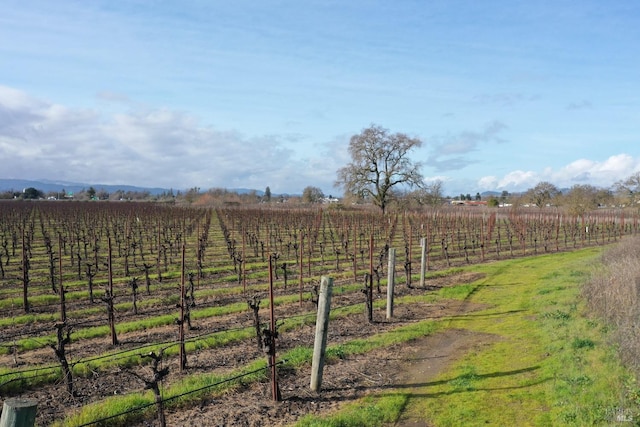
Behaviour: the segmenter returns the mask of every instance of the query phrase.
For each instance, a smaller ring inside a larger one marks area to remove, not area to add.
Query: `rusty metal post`
[[[369,244],[369,281],[367,289],[368,309],[368,319],[369,323],[373,323],[373,251],[374,247],[373,242],[373,234],[371,234]]]
[[[242,231],[242,259],[240,267],[242,271],[242,276],[243,292],[246,296],[246,231],[243,224]]]
[[[273,271],[272,255],[269,255],[269,288],[270,310],[270,344],[268,350],[268,360],[271,373],[272,397],[274,401],[280,401],[280,392],[278,384],[276,360],[276,340],[277,336],[275,315],[274,308],[274,294]]]
[[[118,345],[118,341],[117,336],[115,325],[114,299],[113,286],[113,265],[112,244],[111,237],[108,237],[108,293],[105,297],[107,304],[108,314],[108,318],[112,343],[113,347],[114,346]]]
[[[303,304],[303,231],[301,227],[300,231],[299,244],[299,303],[301,307]]]
[[[354,223],[353,230],[353,278],[354,282],[357,281],[357,257],[358,249],[357,232],[357,228]]]
[[[185,338],[184,332],[185,314],[185,250],[185,244],[183,241],[182,248],[182,256],[181,279],[181,288],[180,306],[181,310],[179,324],[179,331],[180,353],[180,372],[184,371],[186,368],[186,363]]]
[[[22,271],[23,293],[23,306],[25,314],[30,312],[30,306],[28,298],[29,272],[29,260],[27,256],[25,231],[26,227],[26,219],[23,223],[22,230]]]
[[[66,314],[66,307],[64,286],[63,282],[62,267],[62,255],[61,234],[58,234],[58,241],[59,275],[59,280],[60,302],[60,320],[62,323],[66,322],[67,315]]]

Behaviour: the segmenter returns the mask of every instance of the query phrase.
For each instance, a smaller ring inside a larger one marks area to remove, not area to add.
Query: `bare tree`
[[[444,198],[443,189],[443,180],[437,179],[425,185],[427,200],[428,204],[434,207],[440,206],[442,203]]]
[[[416,138],[411,138],[405,134],[401,133],[390,134],[388,130],[373,124],[369,128],[363,129],[361,133],[351,137],[349,148],[351,162],[337,172],[336,186],[343,187],[346,193],[359,195],[370,199],[384,212],[392,196],[392,189],[397,186],[421,186],[423,178],[419,170],[421,163],[415,163],[408,157],[410,150],[422,146],[422,141]]]
[[[544,207],[552,201],[553,199],[561,194],[561,192],[555,185],[545,181],[539,183],[534,187],[528,190],[525,195],[526,198],[540,208]]]
[[[304,188],[302,195],[302,202],[311,204],[318,203],[324,198],[324,194],[320,188],[311,186],[308,186]]]
[[[575,184],[562,198],[564,207],[571,215],[581,216],[590,211],[597,208],[601,204],[605,204],[613,198],[607,190],[600,189],[591,185]]]
[[[443,202],[444,197],[443,194],[443,181],[438,179],[429,183],[425,183],[423,186],[412,192],[407,194],[407,197],[415,201],[420,206],[424,206],[439,207]]]
[[[635,173],[624,180],[617,181],[614,185],[615,191],[622,197],[628,199],[630,206],[640,202],[640,171]]]

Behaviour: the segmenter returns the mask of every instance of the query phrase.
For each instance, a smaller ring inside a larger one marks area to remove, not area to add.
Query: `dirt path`
[[[400,364],[397,382],[397,388],[417,394],[423,395],[429,391],[429,386],[433,384],[433,380],[453,363],[471,350],[494,342],[496,337],[486,334],[475,333],[467,330],[455,329],[448,329],[440,333],[417,340],[411,345],[411,350]],[[419,414],[413,413],[409,410],[403,414],[398,422],[393,425],[396,427],[428,427],[432,426]]]

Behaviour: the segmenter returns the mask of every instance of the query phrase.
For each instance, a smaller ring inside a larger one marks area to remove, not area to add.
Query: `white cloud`
[[[2,108],[7,111],[14,110],[29,109],[42,107],[45,103],[33,99],[23,92],[10,87],[0,85],[0,100],[2,100]]]
[[[105,184],[123,184],[179,188],[242,187],[262,189],[269,185],[273,192],[300,193],[305,186],[322,182],[330,186],[335,176],[337,160],[327,156],[321,158],[299,159],[293,147],[305,136],[290,134],[247,137],[235,131],[223,131],[204,125],[191,115],[166,109],[151,109],[106,115],[90,110],[77,110],[37,99],[17,90],[0,86],[0,158],[4,159],[3,174],[5,178],[37,179],[42,178]]]
[[[561,183],[560,186],[570,186],[579,183],[585,182],[604,187],[608,187],[616,181],[623,179],[640,170],[640,159],[635,159],[631,156],[627,154],[618,154],[610,157],[602,162],[585,159],[579,159],[567,165],[556,172],[550,172],[550,181]]]
[[[487,189],[491,189],[498,188],[499,183],[499,179],[497,177],[493,176],[487,176],[480,178],[478,181],[478,185],[480,188]]]
[[[589,184],[603,188],[608,188],[617,181],[625,179],[635,173],[640,171],[640,158],[635,158],[627,154],[612,155],[603,161],[584,159],[578,159],[558,169],[548,168],[538,172],[534,171],[524,171],[520,170],[512,171],[500,178],[495,176],[486,176],[479,179],[477,184],[481,191],[490,190],[524,191],[542,181],[548,181],[560,188],[568,188],[576,184]]]
[[[498,182],[498,189],[502,190],[510,188],[515,190],[520,191],[529,187],[535,186],[540,180],[540,175],[534,172],[530,171],[525,171],[517,170],[508,173],[502,178]]]

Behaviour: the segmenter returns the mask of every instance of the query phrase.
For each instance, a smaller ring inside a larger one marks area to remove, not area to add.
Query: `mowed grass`
[[[479,346],[461,355],[438,377],[410,391],[404,388],[361,400],[328,417],[304,417],[297,426],[359,426],[369,415],[378,413],[381,408],[394,407],[384,417],[374,416],[365,425],[384,425],[388,423],[418,421],[437,426],[508,426],[576,426],[629,425],[631,421],[640,419],[638,408],[638,388],[629,372],[621,367],[614,348],[608,345],[608,327],[588,314],[579,295],[581,285],[588,279],[602,252],[602,248],[590,248],[574,252],[551,254],[470,267],[465,270],[487,274],[476,282],[440,290],[440,297],[464,299],[490,307],[481,311],[453,316],[441,321],[438,328],[459,328],[490,335],[489,344]]]

